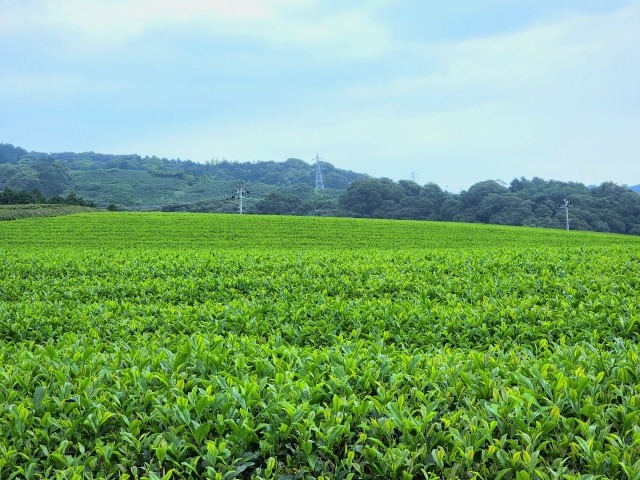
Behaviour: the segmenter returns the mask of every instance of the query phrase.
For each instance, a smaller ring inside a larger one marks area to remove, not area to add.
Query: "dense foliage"
[[[640,243],[636,237],[539,229],[402,221],[223,215],[105,213],[0,223],[0,432],[0,478],[515,478],[637,478],[640,474],[640,311],[636,293],[640,287]]]
[[[34,217],[49,217],[99,211],[93,207],[75,205],[59,204],[29,204],[0,205],[0,220],[15,220]]]
[[[301,160],[242,162],[214,159],[204,164],[188,160],[172,159],[135,155],[114,155],[91,152],[77,153],[66,152],[60,153],[27,152],[25,149],[8,144],[0,144],[0,190],[7,187],[17,190],[31,191],[37,189],[47,196],[58,195],[71,190],[90,201],[102,206],[113,204],[132,209],[175,210],[233,212],[236,206],[226,200],[232,191],[243,185],[253,189],[258,198],[250,198],[250,203],[281,189],[295,188],[314,185],[315,171],[313,166]],[[325,186],[331,191],[343,192],[352,181],[366,177],[365,175],[339,169],[328,163],[322,162]]]
[[[47,196],[73,192],[95,205],[128,210],[156,210],[176,212],[207,212],[230,213],[239,211],[233,193],[240,187],[251,192],[244,200],[243,211],[250,213],[286,215],[339,216],[447,221],[558,228],[565,227],[565,212],[560,206],[566,199],[571,200],[570,229],[640,235],[640,195],[628,188],[608,182],[596,187],[588,187],[580,183],[549,181],[538,178],[513,180],[509,185],[491,180],[480,182],[456,195],[432,183],[421,185],[405,180],[397,182],[384,178],[380,179],[338,169],[328,163],[321,163],[326,190],[314,191],[315,167],[297,158],[282,162],[236,162],[213,160],[203,164],[188,161],[133,155],[109,155],[94,153],[33,153],[5,144],[0,144],[0,188],[29,191],[35,189]]]
[[[627,188],[609,182],[590,188],[578,183],[548,181],[538,178],[530,180],[522,178],[513,180],[508,186],[492,180],[480,182],[457,195],[446,192],[434,184],[420,185],[407,181],[394,182],[388,179],[370,179],[354,182],[341,199],[341,205],[346,211],[361,217],[439,220],[555,228],[563,228],[565,224],[564,198],[571,200],[570,217],[570,228],[577,230],[640,234],[640,195]]]
[[[72,191],[65,196],[57,195],[47,199],[40,191],[36,189],[30,192],[22,190],[14,190],[7,188],[0,192],[0,205],[14,205],[37,204],[73,205],[82,206],[96,206],[77,195]]]

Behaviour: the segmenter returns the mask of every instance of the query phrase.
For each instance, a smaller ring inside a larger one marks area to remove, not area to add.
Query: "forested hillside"
[[[103,207],[114,203],[119,209],[142,210],[162,210],[233,212],[237,206],[230,198],[232,192],[242,187],[251,193],[246,200],[249,209],[262,198],[275,191],[286,193],[303,189],[312,190],[315,180],[315,166],[298,159],[289,159],[285,161],[236,162],[214,159],[204,164],[187,160],[129,155],[115,155],[90,152],[78,153],[51,153],[33,152],[8,144],[0,144],[0,190],[7,188],[29,192],[37,190],[47,197],[73,192],[90,202]],[[328,162],[321,162],[326,191],[323,197],[336,199],[355,180],[366,178],[366,175],[336,168]]]
[[[0,143],[0,189],[37,193],[34,197],[78,196],[90,204],[122,210],[151,210],[197,212],[237,212],[239,207],[238,188],[243,190],[243,212],[259,214],[307,215],[427,220],[566,228],[565,199],[570,202],[569,213],[570,229],[640,235],[640,194],[627,187],[608,182],[595,187],[588,187],[580,183],[540,179],[514,179],[508,184],[490,180],[480,182],[457,194],[445,191],[432,182],[422,185],[406,180],[395,181],[339,169],[326,162],[321,163],[325,189],[314,190],[315,166],[298,159],[289,159],[283,162],[232,162],[222,159],[200,164],[187,160],[92,153],[39,153]]]
[[[341,206],[355,216],[379,218],[418,219],[509,225],[522,225],[555,228],[565,228],[566,212],[563,207],[565,198],[571,202],[569,208],[570,228],[577,230],[640,234],[640,195],[625,187],[607,182],[591,189],[580,183],[571,183],[535,178],[531,180],[519,178],[507,185],[491,180],[480,182],[459,194],[447,193],[435,184],[420,185],[407,181],[394,182],[388,179],[368,179],[353,183],[340,200]]]

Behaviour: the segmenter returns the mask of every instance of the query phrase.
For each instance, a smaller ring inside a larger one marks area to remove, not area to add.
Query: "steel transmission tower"
[[[315,158],[316,162],[316,170],[315,189],[318,190],[323,189],[325,188],[321,170],[320,162],[321,158],[320,158],[317,153]]]

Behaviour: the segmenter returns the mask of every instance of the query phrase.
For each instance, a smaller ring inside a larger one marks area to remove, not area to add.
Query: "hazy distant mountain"
[[[640,184],[638,185],[637,185],[629,187],[632,190],[636,192],[640,193]]]

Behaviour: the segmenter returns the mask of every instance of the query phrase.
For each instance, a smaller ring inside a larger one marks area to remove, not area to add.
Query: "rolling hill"
[[[241,187],[251,192],[246,199],[248,207],[271,193],[313,189],[315,180],[315,165],[293,158],[282,161],[236,162],[214,159],[204,164],[189,161],[136,155],[116,155],[91,152],[77,153],[68,152],[56,153],[29,152],[25,149],[8,144],[0,144],[0,189],[7,188],[30,191],[38,189],[47,197],[73,191],[88,201],[102,207],[112,204],[126,210],[163,210],[233,212],[237,207],[236,202],[229,202],[231,194]],[[340,169],[327,162],[320,162],[325,188],[323,196],[336,199],[355,180],[366,178],[365,174]]]

